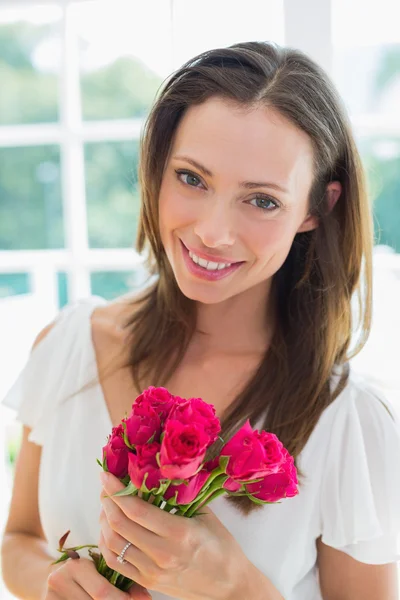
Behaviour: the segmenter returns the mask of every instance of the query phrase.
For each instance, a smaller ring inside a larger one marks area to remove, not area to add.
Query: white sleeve
[[[348,554],[358,561],[370,564],[384,564],[400,560],[400,425],[392,406],[381,393],[378,397],[370,388],[353,386],[349,393],[341,402],[334,418],[321,491],[321,525],[323,542]]]
[[[52,328],[47,334],[33,349],[24,367],[2,401],[5,406],[16,410],[18,420],[31,429],[29,440],[39,445],[43,445],[48,427],[53,413],[60,398],[66,393],[69,386],[67,366],[71,359],[74,352],[74,336],[69,317],[74,313],[80,301],[65,306],[59,313]]]

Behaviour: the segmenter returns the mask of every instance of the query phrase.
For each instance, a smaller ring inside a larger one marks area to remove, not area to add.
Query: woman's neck
[[[265,285],[252,288],[236,296],[217,304],[209,304],[197,303],[197,331],[192,341],[205,352],[234,354],[243,353],[264,353],[271,340],[276,320],[272,299],[270,285],[267,290]]]

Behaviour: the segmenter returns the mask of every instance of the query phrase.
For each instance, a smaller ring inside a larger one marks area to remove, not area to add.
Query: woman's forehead
[[[313,169],[313,149],[309,136],[273,109],[266,107],[241,111],[236,107],[219,99],[211,99],[202,104],[190,107],[184,115],[176,133],[170,155],[170,160],[181,161],[183,156],[190,158],[204,167],[214,176],[227,177],[234,175],[238,182],[272,182],[290,191],[290,186],[298,186],[300,178],[311,184]]]

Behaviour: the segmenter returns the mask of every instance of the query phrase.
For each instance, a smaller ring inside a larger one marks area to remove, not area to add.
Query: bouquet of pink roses
[[[122,420],[121,424],[113,428],[103,449],[103,460],[98,462],[103,469],[110,472],[124,484],[125,488],[113,495],[136,495],[166,511],[186,517],[193,517],[207,504],[219,496],[246,496],[258,504],[276,503],[283,498],[298,495],[298,480],[293,458],[274,434],[262,431],[253,430],[248,420],[234,436],[225,444],[217,457],[207,461],[206,454],[219,437],[221,426],[214,407],[199,398],[184,399],[173,395],[165,388],[149,386],[135,401],[130,415]],[[87,546],[98,571],[117,587],[126,591],[134,582],[108,567],[101,554],[94,552],[93,545],[70,548],[64,548],[68,533],[61,538],[59,550],[62,554],[56,563],[71,558],[78,558],[77,550]]]

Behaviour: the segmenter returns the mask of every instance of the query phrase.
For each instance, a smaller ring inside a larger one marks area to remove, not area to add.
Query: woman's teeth
[[[193,262],[208,270],[212,271],[215,270],[221,270],[225,268],[230,267],[232,263],[220,263],[209,261],[206,260],[197,256],[189,250],[189,255]]]

